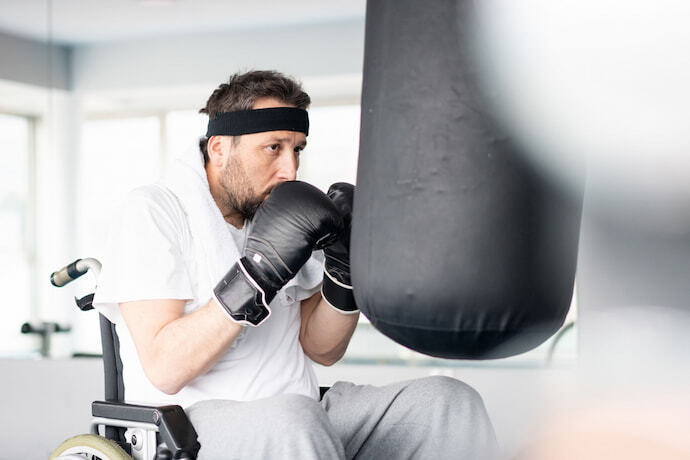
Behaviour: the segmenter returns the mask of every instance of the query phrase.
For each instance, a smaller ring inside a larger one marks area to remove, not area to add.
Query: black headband
[[[308,113],[303,109],[288,107],[269,108],[218,113],[215,118],[209,121],[206,135],[207,139],[215,135],[227,135],[232,136],[262,132],[284,130],[301,132],[308,136],[309,124]]]

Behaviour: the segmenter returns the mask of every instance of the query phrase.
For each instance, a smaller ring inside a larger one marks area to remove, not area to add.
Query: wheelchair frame
[[[114,324],[101,314],[99,315],[104,372],[104,401],[93,401],[92,406],[92,418],[91,433],[115,442],[134,460],[161,460],[172,459],[195,460],[200,447],[197,434],[182,407],[178,405],[156,406],[147,406],[124,403],[124,385],[122,375],[122,364],[119,353],[119,341]],[[63,286],[90,271],[99,276],[101,266],[97,259],[79,259],[51,274],[51,283],[57,287]],[[93,293],[80,299],[75,298],[78,307],[83,311],[92,310]],[[69,454],[56,459],[80,458]]]
[[[195,460],[200,449],[197,434],[182,407],[178,405],[154,406],[137,405],[125,403],[125,393],[119,349],[119,341],[115,325],[99,312],[99,322],[103,357],[104,379],[104,401],[93,401],[92,406],[92,415],[91,434],[99,436],[114,442],[134,460],[166,460],[170,459]],[[100,262],[94,258],[79,259],[51,274],[51,284],[60,288],[90,271],[97,277],[101,268]],[[93,310],[94,293],[75,299],[77,306],[82,311]],[[67,454],[50,458],[57,460],[83,459],[74,455],[71,449]],[[330,387],[320,386],[320,398]]]

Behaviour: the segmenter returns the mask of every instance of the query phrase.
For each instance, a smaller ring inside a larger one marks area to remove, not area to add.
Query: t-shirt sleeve
[[[181,242],[185,223],[169,198],[154,188],[140,188],[129,193],[114,218],[102,260],[102,268],[98,281],[93,305],[98,311],[117,324],[121,318],[118,304],[122,302],[141,300],[164,299],[193,299],[193,288],[183,254]]]
[[[287,298],[297,301],[300,301],[310,297],[321,289],[323,277],[323,270],[324,256],[322,250],[315,250],[310,258],[305,265],[301,268],[296,277],[286,284],[284,291]]]

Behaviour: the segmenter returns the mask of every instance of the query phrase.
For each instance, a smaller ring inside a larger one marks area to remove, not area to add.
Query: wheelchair
[[[91,433],[74,436],[64,441],[50,456],[50,460],[196,460],[200,447],[196,431],[180,405],[148,406],[125,403],[121,361],[119,353],[119,341],[115,326],[103,315],[99,314],[100,328],[104,373],[104,400],[92,402]],[[92,258],[79,259],[51,274],[51,283],[57,287],[62,287],[90,271],[97,278],[101,268],[100,262]],[[75,298],[76,306],[83,311],[93,310],[94,292],[81,298]],[[320,386],[321,398],[330,387]]]
[[[170,459],[195,460],[200,447],[196,432],[183,409],[179,405],[151,406],[128,404],[124,402],[124,387],[122,375],[122,364],[119,353],[119,342],[115,327],[107,318],[99,314],[104,373],[104,400],[92,402],[92,416],[91,433],[74,436],[63,442],[50,456],[50,460],[166,460]],[[62,287],[90,271],[97,277],[101,267],[100,261],[91,258],[77,260],[50,275],[51,283],[57,287]],[[78,308],[83,311],[92,310],[93,293],[80,298],[75,298]]]

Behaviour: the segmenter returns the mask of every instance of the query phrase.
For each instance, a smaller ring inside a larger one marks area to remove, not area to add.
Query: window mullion
[[[28,122],[27,163],[27,193],[25,205],[25,229],[23,241],[23,250],[27,263],[30,289],[28,293],[29,315],[32,321],[37,320],[39,315],[38,287],[40,282],[37,271],[38,269],[36,247],[37,249],[37,198],[38,194],[37,187],[37,166],[36,162],[37,156],[37,145],[36,141],[37,131],[37,121],[35,117],[27,118]]]

